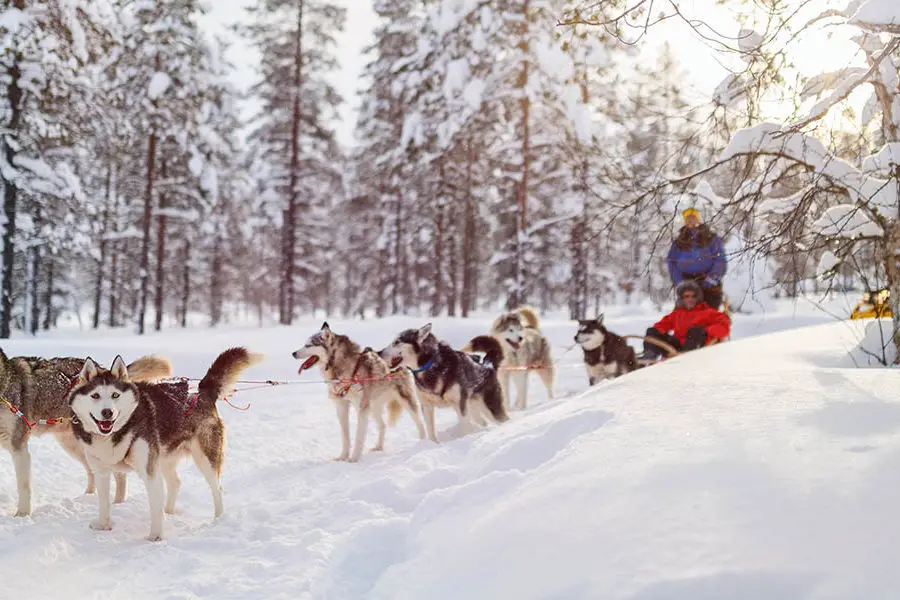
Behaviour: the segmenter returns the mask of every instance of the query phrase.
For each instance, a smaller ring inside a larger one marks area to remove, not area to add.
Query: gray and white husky
[[[528,376],[532,371],[538,374],[546,387],[549,398],[553,399],[553,387],[555,376],[555,365],[552,359],[550,342],[541,333],[536,309],[528,306],[523,306],[514,311],[508,312],[498,317],[492,324],[491,334],[502,343],[505,353],[505,367],[500,375],[507,397],[511,400],[510,378],[516,385],[516,408],[523,410],[527,408]]]
[[[180,459],[190,455],[210,486],[213,498],[215,516],[219,517],[223,511],[220,477],[224,459],[225,427],[217,411],[216,402],[235,382],[243,370],[262,360],[262,355],[249,353],[245,348],[231,348],[218,356],[200,383],[196,394],[189,395],[187,382],[151,384],[133,381],[122,358],[117,356],[109,370],[102,369],[88,357],[68,400],[76,419],[71,429],[83,447],[88,462],[95,474],[99,501],[99,518],[90,526],[98,531],[112,528],[109,493],[111,472],[137,471],[147,487],[150,510],[150,532],[147,540],[156,541],[162,539],[164,512],[173,513],[181,482],[175,470]]]
[[[393,426],[405,410],[409,413],[416,425],[420,439],[425,438],[425,430],[419,412],[418,400],[410,377],[403,373],[390,373],[388,366],[376,352],[370,348],[362,349],[347,336],[333,332],[326,321],[319,331],[308,339],[304,346],[292,353],[294,358],[304,360],[300,368],[300,372],[318,365],[323,376],[332,383],[328,383],[328,396],[335,402],[338,420],[341,428],[342,450],[336,460],[354,462],[360,461],[367,434],[369,418],[373,417],[378,428],[378,441],[371,451],[383,451],[386,429],[383,411],[388,410],[388,424]],[[349,414],[351,405],[357,409],[357,426],[353,452],[350,451]],[[363,380],[356,384],[338,383],[335,380]]]
[[[498,379],[497,369],[503,363],[503,353],[498,341],[488,336],[478,336],[467,344],[467,351],[486,355],[491,365],[483,365],[476,362],[464,351],[456,350],[436,338],[431,330],[431,323],[419,329],[408,329],[400,333],[394,341],[379,353],[387,361],[391,369],[405,367],[412,371],[422,406],[429,438],[437,443],[435,428],[435,408],[453,407],[458,414],[461,430],[464,434],[472,430],[471,425],[485,423],[485,417],[498,423],[508,420],[503,391]]]
[[[0,407],[0,446],[11,453],[17,481],[18,501],[16,516],[30,516],[32,509],[31,455],[28,448],[31,436],[53,435],[65,451],[83,465],[87,475],[86,495],[95,492],[94,477],[81,447],[73,435],[69,419],[71,412],[68,402],[68,393],[85,362],[83,358],[59,357],[46,359],[37,357],[9,357],[0,349],[0,397],[21,412],[22,416],[15,415],[4,402]],[[153,381],[171,376],[172,370],[169,360],[153,355],[141,357],[128,366],[134,379],[140,381]],[[124,502],[126,493],[126,473],[116,475],[116,502]],[[24,419],[35,426],[31,428]]]

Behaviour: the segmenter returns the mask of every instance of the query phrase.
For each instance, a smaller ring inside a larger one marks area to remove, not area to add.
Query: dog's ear
[[[110,372],[118,379],[124,381],[129,381],[129,377],[126,365],[124,361],[121,356],[117,356],[114,360],[111,367]]]
[[[91,357],[87,357],[79,374],[77,380],[78,384],[88,383],[97,376],[99,372],[99,368],[95,361]]]
[[[598,324],[602,325],[603,323],[604,318],[604,314],[602,313],[600,313],[596,320],[597,320]]]
[[[322,325],[321,327],[321,331],[330,331],[330,327],[326,320]]]
[[[425,340],[431,333],[432,323],[429,323],[424,326],[418,330],[418,341],[421,345]]]
[[[320,332],[324,339],[329,339],[333,334],[332,329],[331,331],[329,324],[327,322],[323,322]]]

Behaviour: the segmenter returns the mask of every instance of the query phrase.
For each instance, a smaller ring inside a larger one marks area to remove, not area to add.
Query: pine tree
[[[252,92],[262,100],[262,110],[255,118],[251,142],[257,146],[257,158],[273,166],[264,185],[270,206],[265,211],[270,219],[269,226],[280,226],[281,236],[279,275],[279,321],[285,325],[292,322],[297,302],[298,276],[305,276],[307,285],[300,290],[302,299],[318,297],[316,284],[321,280],[319,246],[316,242],[323,227],[333,225],[326,220],[326,210],[341,193],[340,150],[328,124],[341,100],[326,76],[338,67],[334,57],[335,35],[344,27],[345,10],[322,0],[261,0],[250,9],[251,23],[245,30],[262,57],[261,79]]]

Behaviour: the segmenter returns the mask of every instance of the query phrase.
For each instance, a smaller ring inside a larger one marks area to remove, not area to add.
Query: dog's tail
[[[172,376],[173,369],[171,363],[164,357],[153,355],[149,355],[139,358],[127,366],[128,377],[133,381],[152,383]]]
[[[525,328],[528,328],[538,330],[540,325],[537,308],[529,306],[523,306],[517,309],[517,310],[523,322]]]
[[[484,335],[480,335],[471,339],[462,349],[463,352],[484,353],[486,361],[489,361],[495,369],[500,367],[504,357],[503,349],[498,340],[492,336]]]
[[[262,361],[265,355],[250,352],[242,347],[235,347],[222,352],[215,360],[198,386],[200,397],[204,400],[215,403],[233,385],[244,370]]]

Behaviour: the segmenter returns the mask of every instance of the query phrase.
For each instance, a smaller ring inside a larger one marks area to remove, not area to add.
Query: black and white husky
[[[638,365],[635,350],[627,344],[625,339],[607,330],[603,323],[602,313],[597,319],[578,320],[579,328],[574,339],[582,348],[590,386],[605,379],[614,378],[637,369]]]
[[[111,530],[110,503],[110,475],[114,472],[137,471],[147,487],[150,510],[150,541],[162,539],[164,512],[173,513],[180,483],[176,470],[177,462],[190,454],[212,490],[215,517],[219,517],[223,511],[220,477],[224,459],[225,427],[217,411],[216,402],[234,383],[241,372],[262,359],[262,355],[252,354],[243,348],[232,348],[219,355],[199,384],[197,394],[189,395],[187,382],[151,384],[133,381],[122,358],[117,356],[109,371],[101,368],[88,357],[69,398],[69,403],[75,416],[73,433],[83,446],[86,458],[95,475],[99,504],[99,518],[90,525],[97,530]]]
[[[405,367],[412,371],[421,403],[429,439],[436,441],[435,426],[435,408],[453,407],[458,415],[462,434],[471,431],[473,423],[485,423],[485,417],[498,423],[508,420],[503,389],[499,381],[496,369],[502,365],[503,351],[498,342],[489,336],[478,336],[469,343],[470,351],[485,354],[493,365],[478,364],[465,352],[454,349],[444,342],[438,340],[431,331],[431,323],[419,329],[407,329],[400,333],[394,341],[379,353],[392,369]]]

